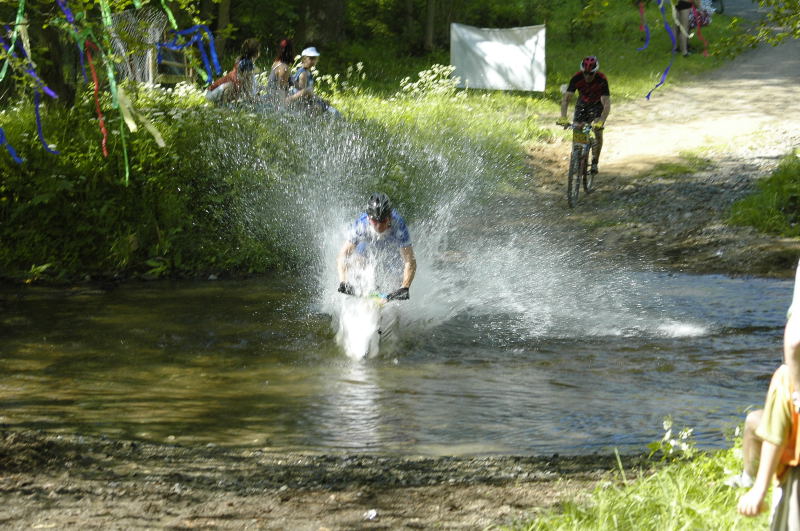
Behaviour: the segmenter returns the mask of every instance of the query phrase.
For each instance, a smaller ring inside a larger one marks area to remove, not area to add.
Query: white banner
[[[461,81],[459,87],[482,89],[533,91],[544,91],[546,78],[545,59],[545,25],[502,29],[480,28],[454,23],[451,26],[450,61],[455,68],[453,75],[459,77]]]

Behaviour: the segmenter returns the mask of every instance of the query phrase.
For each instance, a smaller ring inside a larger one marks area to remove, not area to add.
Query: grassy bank
[[[691,442],[691,431],[684,430],[673,438],[669,431],[661,441],[650,446],[667,461],[665,466],[657,468],[655,472],[640,473],[634,478],[620,466],[618,477],[597,487],[586,502],[569,502],[556,510],[543,513],[533,520],[505,529],[517,531],[539,531],[588,529],[597,530],[656,530],[661,531],[695,529],[711,530],[752,529],[765,529],[768,525],[768,516],[765,512],[757,518],[747,518],[737,515],[736,506],[739,498],[746,490],[725,486],[724,481],[730,474],[741,472],[741,439],[737,440],[730,449],[713,452],[697,452]]]
[[[732,207],[730,217],[730,223],[738,225],[751,226],[763,233],[795,238],[800,237],[800,152],[796,151],[785,157],[772,175],[759,183],[756,191],[750,196],[735,203]]]

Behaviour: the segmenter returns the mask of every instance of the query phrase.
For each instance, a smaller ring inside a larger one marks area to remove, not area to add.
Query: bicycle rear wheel
[[[567,199],[569,207],[573,207],[577,204],[579,196],[581,183],[581,177],[584,171],[583,159],[581,145],[574,145],[573,148],[569,167],[567,189]]]

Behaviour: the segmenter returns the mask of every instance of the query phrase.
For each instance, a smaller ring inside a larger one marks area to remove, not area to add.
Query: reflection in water
[[[377,384],[378,372],[364,360],[349,361],[330,366],[330,374],[323,386],[319,407],[320,424],[318,431],[322,445],[330,448],[357,451],[377,451],[381,450],[380,427],[384,420],[379,407],[380,389]]]
[[[192,444],[209,443],[298,450],[448,454],[461,453],[586,453],[615,447],[636,452],[661,435],[661,418],[672,414],[677,425],[693,426],[702,446],[725,445],[723,430],[740,420],[743,407],[761,402],[772,371],[781,358],[781,336],[793,285],[790,281],[640,274],[632,276],[638,285],[659,294],[656,303],[626,309],[631,318],[602,335],[588,310],[577,321],[565,319],[563,308],[554,308],[543,325],[512,309],[474,307],[440,320],[426,321],[421,295],[396,353],[354,363],[337,348],[328,315],[309,312],[310,302],[290,279],[203,283],[159,283],[125,286],[108,293],[80,290],[8,289],[0,294],[0,424]],[[522,309],[534,303],[524,299]]]

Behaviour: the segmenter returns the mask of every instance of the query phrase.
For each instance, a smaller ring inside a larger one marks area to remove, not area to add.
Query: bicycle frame
[[[573,143],[568,175],[567,198],[570,207],[574,207],[577,203],[580,192],[581,182],[583,182],[584,189],[587,194],[592,191],[592,183],[593,177],[589,168],[589,154],[596,142],[595,134],[591,123],[584,123],[572,124],[564,127],[573,129]]]

